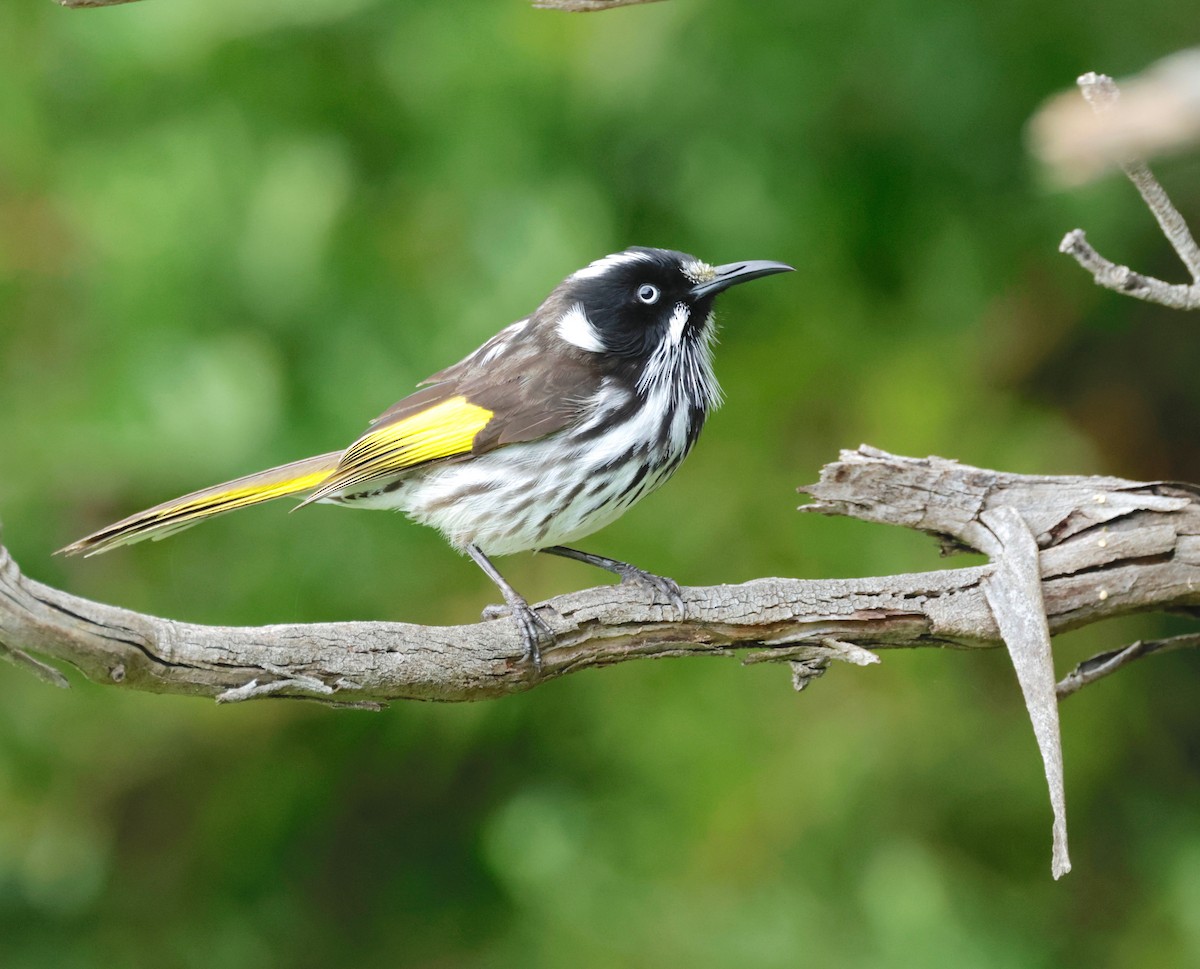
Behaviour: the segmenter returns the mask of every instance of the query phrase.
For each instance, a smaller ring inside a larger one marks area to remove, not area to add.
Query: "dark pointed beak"
[[[698,298],[714,295],[734,285],[773,274],[794,271],[793,267],[779,262],[757,260],[733,263],[714,267],[715,275],[711,280],[695,285],[691,291],[693,297]]]

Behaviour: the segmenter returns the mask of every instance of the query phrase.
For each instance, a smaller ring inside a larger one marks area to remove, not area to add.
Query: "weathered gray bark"
[[[733,649],[758,648],[755,661],[811,659],[810,650],[832,640],[872,649],[929,646],[990,647],[1001,645],[999,624],[981,583],[995,571],[993,565],[877,578],[807,580],[770,577],[738,585],[684,589],[688,614],[677,618],[669,605],[649,603],[636,587],[606,586],[559,597],[537,607],[559,637],[539,674],[522,662],[522,645],[506,619],[461,626],[435,627],[375,622],[217,628],[176,622],[84,600],[24,577],[7,553],[0,549],[0,650],[69,663],[94,680],[133,689],[238,699],[267,694],[359,703],[399,699],[470,700],[517,692],[577,670],[638,658],[702,654],[729,655]],[[821,482],[805,490],[816,500],[804,510],[902,525],[933,533],[949,545],[1002,554],[986,514],[1002,507],[1015,508],[1037,542],[1046,622],[1053,633],[1134,611],[1200,608],[1200,504],[1195,486],[1098,478],[1022,476],[982,470],[940,459],[910,460],[863,448],[824,468]]]
[[[668,604],[649,604],[642,589],[607,585],[559,597],[536,607],[557,635],[556,645],[544,651],[540,673],[523,662],[524,646],[508,619],[446,627],[377,622],[236,627],[200,626],[147,616],[81,599],[23,577],[8,554],[0,550],[0,645],[72,664],[94,681],[149,691],[214,696],[228,701],[270,694],[353,702],[410,699],[458,701],[490,698],[520,691],[577,670],[644,657],[729,654],[735,648],[762,647],[758,658],[796,659],[796,646],[819,645],[832,638],[874,648],[894,646],[995,646],[996,626],[979,586],[986,567],[886,578],[814,580],[767,578],[738,585],[683,589],[688,615],[679,619]]]
[[[816,510],[850,514],[870,520],[904,524],[943,535],[949,547],[959,543],[987,553],[993,561],[980,583],[1016,671],[1042,757],[1054,816],[1052,870],[1056,879],[1069,871],[1063,765],[1058,716],[1058,698],[1150,651],[1122,651],[1123,660],[1092,663],[1085,674],[1078,669],[1055,688],[1050,634],[1108,616],[1116,598],[1118,613],[1153,608],[1194,609],[1200,560],[1200,506],[1194,486],[1162,483],[1141,484],[1114,478],[1022,476],[983,471],[936,459],[915,462],[864,448],[825,468],[820,485],[808,490],[818,499]]]

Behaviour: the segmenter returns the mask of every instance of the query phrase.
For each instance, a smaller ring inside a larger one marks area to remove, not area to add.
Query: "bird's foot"
[[[666,599],[676,610],[680,618],[686,618],[686,607],[680,587],[674,580],[648,572],[622,561],[563,546],[551,546],[540,550],[544,552],[580,561],[606,570],[619,576],[622,584],[636,585],[650,592],[655,599]]]
[[[523,641],[525,648],[525,659],[540,673],[542,666],[541,657],[542,649],[552,647],[556,640],[554,632],[540,616],[525,600],[521,599],[507,604],[492,604],[485,607],[480,617],[486,621],[511,616]]]
[[[645,589],[655,596],[667,599],[683,618],[686,614],[686,605],[679,585],[671,578],[657,575],[622,562],[623,567],[618,571],[623,585],[633,585]]]

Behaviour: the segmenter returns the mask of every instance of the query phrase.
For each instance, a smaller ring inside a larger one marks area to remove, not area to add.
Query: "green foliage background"
[[[629,243],[683,248],[711,261],[781,258],[800,271],[726,296],[718,369],[729,398],[674,481],[588,545],[696,585],[769,575],[834,576],[939,568],[931,542],[903,530],[794,515],[795,488],[858,442],[1012,470],[1199,479],[1195,320],[1104,293],[1054,248],[1065,230],[1082,224],[1107,255],[1175,280],[1183,275],[1131,188],[1116,178],[1066,195],[1045,189],[1024,153],[1022,124],[1041,99],[1089,68],[1124,74],[1196,39],[1195,5],[1174,0],[1069,4],[682,0],[581,17],[529,9],[521,0],[156,0],[94,12],[27,0],[0,5],[0,506],[5,542],[30,575],[93,598],[182,619],[230,624],[359,618],[468,622],[495,594],[474,566],[398,515],[268,507],[92,561],[51,559],[51,550],[112,519],[195,487],[343,444],[416,382],[529,310],[565,273]],[[889,654],[880,668],[837,671],[799,698],[782,671],[719,661],[628,664],[494,703],[353,713],[271,701],[235,707],[76,683],[67,694],[0,667],[0,965],[15,967],[859,967],[1194,966],[1200,964],[1200,738],[1195,655],[1156,658],[1070,700],[1064,722],[1074,873],[1057,885],[1049,879],[1050,818],[1033,739],[1003,655]],[[528,555],[502,561],[513,584],[536,599],[597,581],[590,569]],[[1087,630],[1058,644],[1062,669],[1095,650],[1169,628],[1150,618]],[[1186,159],[1161,166],[1181,208],[1200,220],[1200,167]]]

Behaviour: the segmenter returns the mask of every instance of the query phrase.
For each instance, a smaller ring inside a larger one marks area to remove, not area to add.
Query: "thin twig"
[[[0,640],[0,658],[4,659],[18,667],[26,669],[44,682],[62,689],[69,688],[70,684],[64,675],[56,668],[39,660],[18,648],[8,646]]]
[[[860,666],[878,664],[881,660],[876,653],[862,647],[833,638],[827,638],[816,644],[755,652],[743,659],[744,666],[765,662],[777,662],[786,658],[791,667],[793,690],[801,692],[817,679],[824,675],[833,660]]]
[[[1126,266],[1116,264],[1102,256],[1089,244],[1083,229],[1075,229],[1065,235],[1059,246],[1059,251],[1070,255],[1086,270],[1092,274],[1096,284],[1122,294],[1175,309],[1190,310],[1200,308],[1200,284],[1171,284],[1135,271]]]
[[[1124,648],[1099,654],[1084,661],[1057,683],[1056,692],[1060,700],[1075,693],[1082,688],[1123,668],[1136,660],[1155,654],[1177,650],[1200,648],[1200,634],[1187,634],[1165,639],[1137,641]]]

